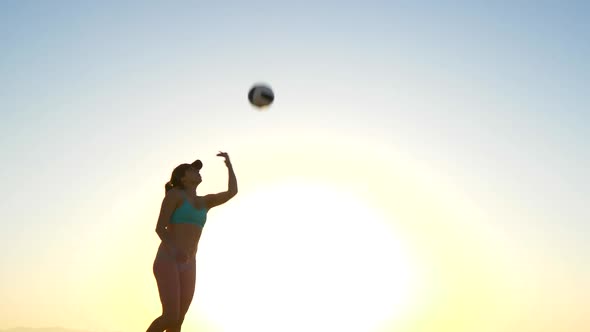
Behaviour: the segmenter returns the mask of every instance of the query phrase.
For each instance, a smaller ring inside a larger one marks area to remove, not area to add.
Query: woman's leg
[[[153,270],[157,283],[160,298],[162,305],[162,315],[154,320],[146,332],[162,332],[178,325],[181,311],[180,304],[180,281],[179,274],[175,260],[160,248],[153,265]]]
[[[172,329],[168,328],[167,332],[180,332],[182,323],[190,305],[192,301],[195,289],[196,269],[196,263],[194,258],[185,263],[178,263],[178,267],[180,283],[180,316],[178,320],[178,324]]]

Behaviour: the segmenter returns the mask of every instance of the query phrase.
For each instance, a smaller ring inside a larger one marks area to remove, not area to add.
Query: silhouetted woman
[[[196,192],[197,187],[202,181],[200,173],[202,162],[197,160],[191,164],[181,164],[174,169],[170,180],[165,186],[166,194],[163,200],[156,228],[156,232],[161,240],[153,266],[153,272],[155,276],[162,305],[162,315],[154,320],[146,332],[179,332],[189,306],[192,300],[195,288],[195,276],[196,272],[195,259],[199,240],[206,221],[207,213],[210,209],[226,202],[237,194],[237,181],[228,154],[220,151],[217,156],[224,157],[228,172],[228,190],[224,192],[202,196],[198,196]]]

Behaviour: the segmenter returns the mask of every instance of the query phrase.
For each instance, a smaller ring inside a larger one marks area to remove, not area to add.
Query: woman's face
[[[185,187],[196,186],[201,183],[202,179],[199,170],[195,168],[191,167],[186,170],[185,175],[181,180],[183,183]]]

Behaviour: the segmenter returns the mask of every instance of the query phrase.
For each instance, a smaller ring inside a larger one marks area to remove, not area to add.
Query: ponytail
[[[169,181],[165,184],[165,191],[167,192],[171,189],[173,188],[173,184]]]
[[[183,183],[182,185],[181,179],[184,175],[187,169],[188,169],[193,166],[189,164],[181,164],[174,169],[172,173],[170,181],[169,181],[165,184],[165,188],[166,192],[173,188],[183,188]]]

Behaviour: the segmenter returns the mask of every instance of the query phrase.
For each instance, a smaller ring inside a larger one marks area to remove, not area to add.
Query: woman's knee
[[[182,316],[177,313],[166,313],[161,316],[162,324],[166,326],[167,327],[173,327],[178,326],[183,323],[181,322],[185,319],[183,315]]]
[[[184,320],[184,316],[180,316],[182,317],[179,317],[173,321],[169,321],[169,325],[167,325],[167,331],[175,332],[180,331],[182,324]]]
[[[180,315],[176,321],[175,327],[180,328],[180,327],[184,321],[184,315]]]

